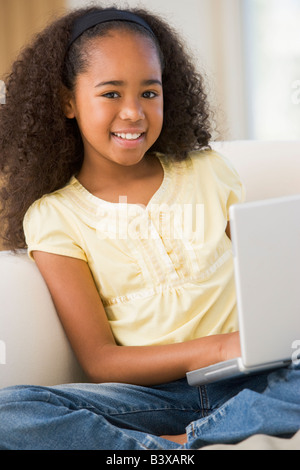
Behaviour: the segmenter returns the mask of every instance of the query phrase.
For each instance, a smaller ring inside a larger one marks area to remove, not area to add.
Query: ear
[[[67,118],[71,119],[75,118],[75,101],[73,95],[73,93],[64,86],[63,86],[61,90],[61,98],[62,108],[64,113]]]

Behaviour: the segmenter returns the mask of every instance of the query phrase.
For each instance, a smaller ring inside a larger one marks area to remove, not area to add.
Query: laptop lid
[[[291,360],[294,342],[300,339],[300,195],[234,205],[230,209],[231,233],[233,248],[235,275],[242,355],[242,359],[245,367],[254,367],[260,364],[283,360]]]

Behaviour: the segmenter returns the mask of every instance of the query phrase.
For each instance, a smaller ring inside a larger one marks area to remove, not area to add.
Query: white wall
[[[205,71],[209,88],[209,94],[211,102],[217,109],[217,125],[223,139],[242,139],[247,137],[247,127],[244,100],[244,81],[242,51],[241,47],[242,39],[240,6],[241,0],[123,0],[116,1],[104,0],[100,1],[78,0],[68,0],[68,7],[73,8],[89,5],[100,4],[105,7],[114,4],[121,7],[133,7],[140,6],[160,15],[177,29],[186,42],[187,46],[195,58],[195,62],[200,71]]]

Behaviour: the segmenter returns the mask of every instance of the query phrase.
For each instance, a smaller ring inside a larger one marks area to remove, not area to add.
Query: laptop
[[[186,373],[189,385],[196,386],[250,374],[255,374],[276,368],[284,367],[291,363],[295,354],[295,347],[300,344],[300,195],[296,195],[234,205],[230,207],[230,220],[236,290],[241,349],[240,357]]]

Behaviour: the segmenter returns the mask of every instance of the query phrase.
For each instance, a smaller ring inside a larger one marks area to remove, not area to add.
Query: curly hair
[[[33,42],[23,50],[14,64],[6,82],[6,104],[0,106],[0,169],[4,183],[0,193],[2,218],[5,222],[4,244],[11,250],[26,248],[23,229],[23,218],[31,204],[45,194],[51,193],[67,184],[71,177],[79,171],[83,160],[83,145],[80,133],[75,119],[67,119],[64,114],[62,103],[62,87],[72,90],[77,76],[84,67],[84,46],[91,37],[105,33],[112,28],[125,27],[151,37],[156,46],[163,64],[164,118],[162,133],[149,152],[159,152],[175,160],[185,159],[189,151],[208,148],[211,137],[210,114],[203,78],[197,71],[183,44],[169,25],[159,18],[142,9],[133,9],[127,10],[140,15],[150,26],[157,40],[145,29],[133,24],[121,22],[97,26],[87,31],[68,49],[68,43],[75,19],[91,10],[104,10],[98,6],[73,11],[56,20],[34,38]]]

